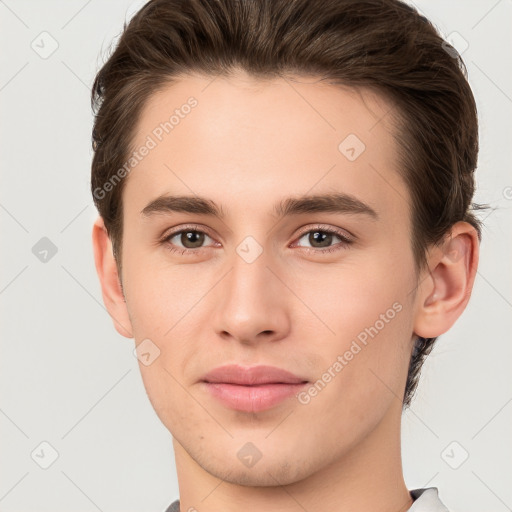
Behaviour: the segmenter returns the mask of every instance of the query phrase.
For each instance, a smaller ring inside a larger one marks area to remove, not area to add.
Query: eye
[[[177,252],[181,254],[194,253],[196,254],[206,247],[202,246],[206,238],[211,239],[211,237],[204,231],[195,226],[191,226],[184,228],[166,235],[162,241],[171,252]]]
[[[314,228],[303,232],[298,240],[305,239],[309,246],[304,247],[308,252],[321,253],[328,253],[343,249],[353,243],[353,240],[345,233],[339,230],[322,226],[317,226]],[[341,241],[334,245],[332,245],[333,240],[337,238]]]

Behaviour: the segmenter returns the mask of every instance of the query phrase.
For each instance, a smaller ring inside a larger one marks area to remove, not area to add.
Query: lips
[[[245,367],[238,365],[227,365],[215,369],[206,374],[201,381],[201,385],[206,392],[225,406],[238,411],[252,413],[257,413],[274,407],[297,394],[308,384],[307,380],[281,368],[266,366]]]
[[[307,379],[298,376],[286,370],[277,367],[260,365],[261,366],[246,367],[239,365],[227,365],[216,368],[209,372],[201,379],[203,382],[216,383],[222,383],[249,386],[268,384],[299,384],[307,382]]]

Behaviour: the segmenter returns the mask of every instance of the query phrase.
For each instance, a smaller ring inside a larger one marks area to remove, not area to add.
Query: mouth
[[[268,366],[243,367],[239,365],[230,365],[217,368],[205,375],[200,382],[203,387],[210,395],[229,408],[244,412],[260,412],[274,407],[295,395],[310,382],[306,379],[280,368]]]

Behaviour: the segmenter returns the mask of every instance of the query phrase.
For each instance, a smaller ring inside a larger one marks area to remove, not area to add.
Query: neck
[[[275,486],[258,487],[233,483],[229,479],[229,466],[225,479],[218,478],[206,471],[192,459],[177,440],[173,439],[179,488],[181,512],[198,510],[202,512],[237,512],[241,510],[249,512],[271,511],[288,512],[301,512],[318,509],[320,504],[323,510],[341,512],[406,512],[414,503],[404,483],[401,461],[400,437],[401,403],[393,415],[391,410],[363,441],[346,452],[337,460],[300,480],[283,486],[275,478]]]

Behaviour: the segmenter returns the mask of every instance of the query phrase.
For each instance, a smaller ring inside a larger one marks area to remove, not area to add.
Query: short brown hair
[[[371,88],[386,97],[395,108],[392,114],[400,121],[397,136],[401,166],[398,171],[409,188],[412,225],[411,244],[418,271],[426,266],[426,248],[441,242],[453,224],[462,220],[474,226],[481,239],[481,224],[472,211],[484,206],[471,203],[475,188],[474,173],[477,164],[478,142],[477,110],[464,63],[456,51],[444,41],[430,22],[413,8],[397,0],[151,0],[126,24],[116,48],[95,78],[91,98],[95,117],[92,138],[94,154],[92,164],[91,185],[94,201],[111,239],[118,269],[121,277],[122,216],[124,179],[105,190],[130,156],[136,126],[142,110],[149,98],[182,74],[196,72],[212,76],[228,76],[238,68],[257,78],[310,75],[347,86]],[[412,352],[403,403],[408,406],[416,388],[422,363],[433,347],[436,338],[417,338]]]

